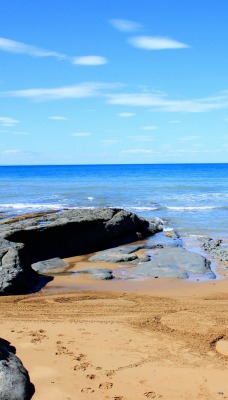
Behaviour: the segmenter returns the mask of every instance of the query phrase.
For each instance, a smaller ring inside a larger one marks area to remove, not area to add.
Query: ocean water
[[[147,218],[157,217],[162,218],[167,228],[173,228],[182,235],[193,236],[205,235],[213,237],[228,237],[228,164],[167,164],[163,165],[87,165],[53,166],[0,166],[0,212],[10,217],[25,213],[49,210],[60,210],[64,208],[85,208],[108,207],[119,207],[127,209]]]

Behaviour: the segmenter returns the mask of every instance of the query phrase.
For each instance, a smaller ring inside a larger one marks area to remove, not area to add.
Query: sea
[[[113,207],[124,208],[146,218],[152,218],[157,217],[163,219],[165,230],[174,229],[179,235],[189,237],[208,236],[214,238],[218,237],[228,239],[228,164],[166,164],[134,165],[63,165],[29,166],[0,166],[0,215],[2,219],[16,216],[26,213],[31,213],[49,210],[61,210],[65,208],[79,209],[84,208]]]

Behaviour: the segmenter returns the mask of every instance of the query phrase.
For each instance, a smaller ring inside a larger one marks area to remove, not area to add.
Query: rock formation
[[[0,223],[0,295],[11,294],[24,293],[32,290],[37,282],[38,274],[31,268],[31,264],[57,257],[64,258],[97,251],[127,243],[144,238],[153,234],[162,229],[162,225],[160,220],[156,219],[150,222],[130,212],[121,209],[109,208],[103,209],[94,209],[66,210],[58,213],[46,214],[39,216],[28,218],[16,218],[10,221],[5,221]]]

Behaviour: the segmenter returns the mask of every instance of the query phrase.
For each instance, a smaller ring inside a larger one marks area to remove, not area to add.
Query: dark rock
[[[37,285],[37,274],[32,270],[31,265],[38,262],[58,257],[64,258],[89,253],[138,240],[140,238],[149,236],[162,229],[160,220],[156,219],[150,222],[130,212],[124,210],[112,208],[94,209],[66,210],[60,213],[43,214],[30,218],[29,217],[11,220],[0,223],[0,295],[22,293],[31,290],[31,285]]]
[[[36,272],[31,269],[29,262],[26,255],[25,246],[19,243],[12,243],[5,241],[1,241],[0,254],[0,294],[18,294],[27,292],[31,287],[31,283],[36,280],[37,275]]]
[[[33,384],[31,384],[28,372],[24,367],[22,363],[15,354],[15,348],[11,346],[6,340],[0,339],[0,400],[30,400],[35,392]]]

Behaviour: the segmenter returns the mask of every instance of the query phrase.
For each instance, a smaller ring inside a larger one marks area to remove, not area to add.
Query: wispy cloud
[[[71,134],[73,135],[71,136],[78,137],[86,137],[91,135],[91,133],[89,132],[76,132]]]
[[[2,151],[2,153],[8,155],[12,155],[16,154],[21,153],[21,150],[15,149],[10,149]]]
[[[96,56],[72,57],[66,55],[59,52],[49,50],[41,48],[21,42],[1,37],[0,40],[0,50],[15,54],[23,54],[34,57],[53,57],[59,60],[64,60],[76,65],[102,65],[107,63],[107,58],[100,56]]]
[[[18,120],[8,117],[0,117],[0,125],[3,126],[9,126],[9,127],[17,125],[19,122]]]
[[[177,124],[181,122],[180,120],[172,120],[168,122],[171,124]]]
[[[133,135],[131,136],[127,136],[131,139],[138,141],[145,142],[149,142],[154,140],[154,137],[150,136],[137,135]]]
[[[125,32],[133,32],[139,30],[142,26],[141,24],[130,20],[120,19],[112,19],[109,21],[114,28],[120,31]]]
[[[173,39],[164,37],[148,36],[136,36],[128,39],[128,43],[137,48],[138,48],[146,50],[156,50],[175,49],[186,48],[190,47],[187,44],[177,41]]]
[[[107,103],[115,105],[122,105],[130,107],[146,107],[152,110],[150,111],[171,112],[182,112],[195,113],[204,112],[226,108],[228,107],[228,92],[224,90],[220,95],[209,97],[196,99],[178,100],[169,99],[167,95],[163,93],[126,93],[112,94],[108,96]]]
[[[119,117],[128,118],[129,117],[133,117],[135,114],[136,113],[128,112],[122,112],[118,114]]]
[[[15,97],[28,98],[37,101],[57,100],[62,99],[75,99],[93,97],[100,96],[105,89],[109,89],[115,87],[115,84],[102,83],[96,82],[83,82],[78,84],[70,86],[66,86],[54,88],[36,88],[20,90],[4,92],[1,92],[0,95]]]
[[[46,50],[35,46],[12,40],[4,38],[0,38],[0,50],[16,54],[25,54],[36,57],[54,57],[59,59],[63,59],[67,58],[65,55],[58,52]]]
[[[62,121],[67,120],[69,119],[63,116],[49,116],[48,119],[52,120],[56,120],[59,121],[57,120]]]
[[[78,65],[91,66],[95,66],[107,64],[108,62],[106,58],[102,56],[97,56],[93,55],[95,56],[88,56],[74,57],[73,60],[73,64]]]
[[[149,154],[153,153],[153,150],[149,149],[131,149],[127,150],[124,150],[120,153],[125,154]]]

